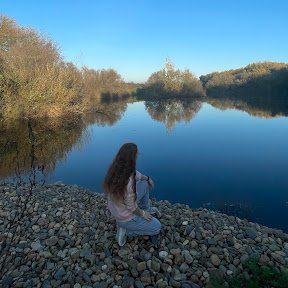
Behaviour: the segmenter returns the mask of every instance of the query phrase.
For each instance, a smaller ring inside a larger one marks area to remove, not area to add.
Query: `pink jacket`
[[[116,221],[121,222],[125,222],[129,221],[134,218],[135,215],[132,213],[138,208],[137,204],[134,194],[135,196],[133,189],[133,175],[131,175],[128,182],[125,195],[124,200],[117,202],[108,195],[107,199],[108,205],[108,207],[112,215],[115,217]],[[136,181],[141,180],[142,174],[136,170],[136,177],[135,175]]]

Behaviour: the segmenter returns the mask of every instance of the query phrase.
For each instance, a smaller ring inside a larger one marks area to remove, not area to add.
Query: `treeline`
[[[288,63],[261,62],[257,63],[251,64],[243,68],[221,72],[215,72],[199,77],[206,91],[207,96],[212,97],[240,97],[244,98],[255,97],[288,97]]]
[[[78,68],[72,63],[64,61],[56,44],[51,40],[30,28],[18,26],[12,19],[5,16],[0,16],[0,117],[5,118],[23,118],[56,117],[71,113],[82,113],[95,109],[99,103],[127,97],[136,88],[133,84],[125,83],[117,72],[113,69],[101,70],[88,69],[87,67],[82,68]]]
[[[274,112],[287,114],[288,108],[288,64],[268,62],[251,64],[243,68],[221,72],[217,72],[202,76],[198,79],[191,71],[175,69],[174,65],[168,59],[164,68],[152,74],[144,84],[125,83],[117,72],[113,69],[101,70],[90,69],[86,67],[78,68],[73,63],[64,61],[56,44],[51,40],[30,28],[18,26],[12,19],[0,15],[0,119],[15,118],[31,118],[58,117],[69,114],[83,114],[97,109],[103,104],[125,101],[132,95],[136,95],[138,100],[183,99],[201,99],[206,100],[205,95],[209,98],[240,100],[252,106],[267,107],[266,111],[277,102],[281,111],[277,108]]]
[[[182,71],[174,68],[174,66],[168,59],[165,66],[166,67],[161,70],[153,73],[149,78],[145,84],[141,87],[137,89],[137,98],[141,100],[147,100],[179,98],[201,98],[205,95],[204,90],[201,83],[199,79],[195,76],[188,70]]]
[[[224,103],[229,103],[244,108],[249,106],[248,110],[259,111],[255,113],[266,115],[266,117],[272,117],[278,115],[288,115],[288,63],[262,62],[251,64],[243,68],[221,72],[217,72],[202,76],[200,78],[205,89],[210,102],[212,99],[219,100],[225,105]]]

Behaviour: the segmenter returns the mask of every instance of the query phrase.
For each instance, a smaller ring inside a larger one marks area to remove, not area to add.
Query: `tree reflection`
[[[0,142],[0,178],[15,176],[14,182],[21,184],[33,181],[37,179],[37,182],[43,181],[45,175],[54,169],[55,165],[58,160],[64,160],[71,149],[76,145],[81,146],[85,140],[86,129],[83,122],[78,119],[67,119],[50,120],[32,121],[27,120],[23,121],[19,121],[2,124],[0,131],[1,135]]]
[[[100,104],[94,112],[83,116],[75,117],[70,117],[39,119],[36,121],[28,120],[4,122],[0,122],[0,179],[18,184],[32,184],[44,182],[48,174],[54,170],[57,162],[65,160],[69,152],[75,147],[80,148],[89,141],[89,134],[88,125],[95,124],[102,126],[106,125],[111,126],[120,120],[127,107],[126,101],[117,101],[109,104]]]
[[[263,118],[286,117],[288,116],[288,99],[280,98],[280,97],[272,99],[253,99],[253,97],[248,97],[245,99],[237,99],[230,97],[225,98],[223,95],[221,98],[208,98],[206,101],[213,106],[221,110],[231,109],[235,109],[240,110],[246,112],[250,115]]]
[[[96,124],[100,126],[111,126],[117,123],[122,117],[127,108],[127,102],[124,100],[120,100],[112,102],[109,103],[103,102],[97,106],[97,110],[96,110],[91,113],[86,114],[84,117],[84,121],[88,124]]]
[[[189,99],[162,99],[154,101],[146,101],[145,106],[147,111],[151,117],[153,119],[157,121],[163,122],[169,132],[172,130],[176,123],[181,121],[188,122],[192,120],[200,109],[203,102]]]

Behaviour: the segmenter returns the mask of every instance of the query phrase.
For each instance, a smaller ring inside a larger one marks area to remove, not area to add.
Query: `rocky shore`
[[[172,204],[167,201],[161,201],[153,203],[162,213],[160,220],[162,224],[161,234],[156,237],[147,237],[129,238],[124,247],[119,247],[115,240],[115,222],[106,207],[106,201],[101,194],[91,192],[77,186],[68,186],[59,183],[58,185],[36,186],[32,190],[27,186],[19,188],[9,184],[0,186],[0,242],[1,246],[0,271],[0,287],[72,287],[76,288],[101,287],[127,287],[184,287],[210,287],[210,277],[231,277],[239,273],[245,273],[245,261],[250,257],[254,257],[260,265],[267,265],[275,267],[277,271],[286,271],[288,263],[288,235],[279,230],[204,209],[193,209],[181,204]]]

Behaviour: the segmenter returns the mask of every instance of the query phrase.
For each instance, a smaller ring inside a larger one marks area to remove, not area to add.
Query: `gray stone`
[[[56,236],[51,236],[50,238],[46,239],[45,243],[46,243],[47,246],[54,246],[56,245],[58,241],[58,237]]]
[[[184,257],[183,256],[178,254],[178,255],[175,256],[174,263],[177,265],[182,265],[180,264],[184,262]]]
[[[65,240],[61,239],[59,239],[58,242],[59,245],[62,249],[65,245]]]
[[[126,275],[123,277],[122,284],[122,288],[129,288],[134,287],[134,279]]]
[[[40,242],[38,240],[37,242],[33,242],[31,243],[31,247],[33,251],[39,251],[43,249],[43,248]]]
[[[206,271],[203,272],[203,277],[208,278],[209,278],[209,273]]]
[[[151,284],[151,279],[150,274],[148,270],[145,270],[141,275],[141,280],[144,285]]]
[[[250,238],[254,240],[258,235],[257,231],[255,229],[251,228],[247,228],[245,231],[245,236],[246,238]]]
[[[134,267],[136,270],[138,263],[139,262],[135,259],[131,259],[127,262],[129,267],[133,269]]]
[[[39,254],[39,255],[44,257],[45,258],[51,258],[53,256],[50,251],[41,251]]]
[[[6,287],[11,287],[11,286],[13,282],[13,278],[8,275],[3,277],[2,282],[3,288]]]
[[[241,256],[240,260],[243,265],[248,259],[250,257],[246,254],[245,254]]]
[[[214,266],[218,267],[220,265],[221,261],[217,255],[216,254],[212,254],[210,258],[211,261]]]
[[[280,249],[278,245],[276,244],[271,244],[270,246],[269,244],[269,249],[274,252],[279,250]]]
[[[118,254],[120,257],[124,257],[128,255],[130,252],[128,249],[122,248],[121,248],[118,253]]]
[[[216,245],[217,243],[217,241],[215,239],[211,238],[207,240],[208,245]]]
[[[226,271],[226,272],[228,276],[231,276],[233,273],[233,271],[229,270]]]
[[[134,282],[135,288],[144,288],[144,286],[142,282],[138,280],[137,280]]]
[[[146,268],[146,262],[142,261],[144,262],[140,262],[137,264],[137,268],[136,268],[138,272],[143,272]]]
[[[179,273],[181,274],[175,274],[173,278],[175,281],[182,281],[187,279],[187,276],[185,274]]]
[[[159,257],[162,259],[166,258],[168,256],[168,252],[166,251],[160,251],[159,253]]]
[[[82,277],[86,283],[87,283],[91,282],[91,278],[85,271],[82,275]]]
[[[233,264],[236,266],[238,266],[241,262],[239,258],[234,258],[233,260]]]
[[[179,269],[180,269],[181,272],[185,274],[188,270],[189,268],[189,267],[186,263],[182,263]]]
[[[48,261],[46,265],[46,268],[49,270],[54,270],[55,266],[55,264],[49,261]]]
[[[101,279],[99,275],[95,275],[95,274],[91,276],[91,281],[94,283],[100,282],[100,278]]]
[[[80,257],[80,252],[78,248],[71,248],[70,251],[70,255],[72,259],[76,259]]]
[[[170,265],[166,263],[161,263],[161,267],[162,271],[167,272],[168,268],[169,266],[170,268]]]
[[[168,282],[167,281],[163,281],[161,278],[161,281],[157,281],[156,284],[157,287],[160,288],[166,288],[168,286]]]
[[[60,267],[56,272],[54,275],[54,278],[57,280],[61,280],[66,273],[65,269],[62,267]]]
[[[271,254],[272,258],[278,262],[279,263],[283,265],[285,265],[286,260],[285,262],[285,260],[280,254],[272,252]]]
[[[173,256],[180,255],[181,251],[181,249],[179,248],[174,248],[176,249],[171,249],[170,252]]]
[[[154,260],[152,260],[151,265],[151,269],[156,272],[159,272],[160,271],[160,267],[161,267],[160,263]]]
[[[232,271],[233,271],[234,274],[236,271],[236,267],[232,264],[231,263],[228,265],[228,269]]]
[[[184,250],[183,252],[182,250],[182,254],[184,257],[184,259],[187,264],[191,264],[192,263],[194,259],[193,258],[188,250]]]
[[[227,237],[227,241],[228,245],[233,246],[235,245],[235,237],[231,235],[228,235]]]
[[[185,280],[187,281],[181,281],[181,288],[200,288],[200,286],[192,281]]]
[[[177,281],[172,278],[171,277],[169,283],[172,287],[179,288],[181,287],[181,283]]]

